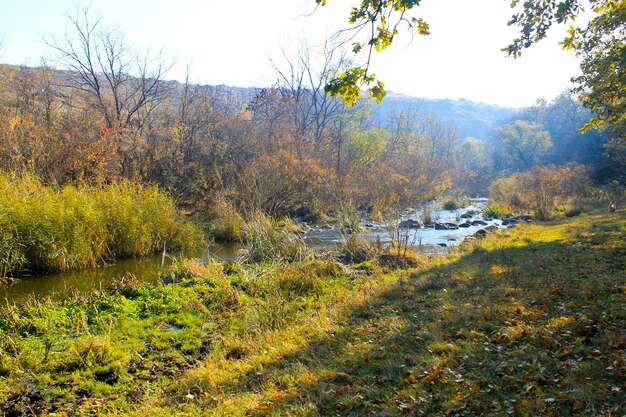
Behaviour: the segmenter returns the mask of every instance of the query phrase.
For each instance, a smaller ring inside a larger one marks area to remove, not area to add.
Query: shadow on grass
[[[620,392],[624,374],[624,309],[618,298],[623,297],[625,246],[605,248],[588,239],[584,241],[526,242],[518,246],[490,250],[478,249],[452,262],[408,275],[384,292],[350,311],[337,322],[336,331],[314,339],[304,347],[245,375],[222,389],[235,395],[242,390],[262,393],[263,401],[248,414],[341,415],[397,415],[404,414],[461,415],[527,413],[532,415],[597,414],[612,415],[622,404]]]
[[[33,415],[71,409],[84,414],[100,409],[104,397],[109,407],[126,412],[136,404],[137,414],[180,415],[270,414],[277,415],[574,415],[619,415],[625,378],[626,318],[624,298],[626,244],[624,221],[588,216],[572,225],[532,226],[502,232],[503,238],[489,237],[470,250],[429,264],[424,270],[398,271],[390,275],[346,272],[339,264],[323,261],[313,265],[300,264],[250,271],[226,279],[192,280],[148,292],[136,299],[102,294],[76,304],[96,321],[113,308],[137,307],[140,318],[126,322],[125,329],[137,328],[129,339],[121,328],[105,346],[132,355],[128,369],[112,374],[113,356],[98,369],[85,363],[80,378],[65,372],[43,372],[41,377],[30,364],[24,366],[34,377],[11,379],[22,388],[6,393],[0,408],[6,415]],[[54,305],[44,315],[33,311],[47,330],[50,317],[66,318]],[[35,335],[21,339],[42,354],[44,346]],[[105,340],[110,324],[92,329],[98,341]],[[75,358],[59,351],[58,362]],[[82,339],[91,349],[91,335]]]

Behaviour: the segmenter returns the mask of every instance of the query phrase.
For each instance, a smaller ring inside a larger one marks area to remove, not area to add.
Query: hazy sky
[[[269,64],[270,57],[279,58],[281,50],[295,44],[298,38],[306,37],[308,45],[317,45],[336,30],[347,27],[347,9],[358,0],[328,0],[328,6],[312,13],[315,8],[314,0],[240,0],[233,3],[215,0],[91,0],[91,8],[102,16],[105,24],[122,28],[128,42],[136,46],[163,48],[177,63],[168,78],[184,79],[186,65],[190,63],[193,82],[239,86],[270,86],[275,78]],[[427,37],[416,37],[412,43],[408,34],[399,37],[391,49],[375,56],[372,69],[391,91],[427,98],[465,98],[473,101],[512,106],[530,105],[540,97],[550,99],[568,87],[570,78],[578,73],[578,61],[572,52],[562,51],[557,43],[564,32],[556,33],[524,53],[521,59],[506,58],[501,50],[515,34],[506,24],[511,13],[506,0],[423,0],[418,13],[429,22],[432,34]],[[78,3],[70,0],[1,0],[3,12],[0,16],[0,63],[39,65],[44,57],[51,57],[51,50],[41,42],[41,35],[63,35],[67,20],[64,15],[73,11]]]

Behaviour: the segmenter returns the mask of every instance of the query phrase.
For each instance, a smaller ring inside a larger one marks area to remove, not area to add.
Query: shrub
[[[162,277],[170,278],[173,281],[178,281],[184,279],[202,277],[207,277],[222,276],[224,268],[222,264],[211,261],[204,263],[194,259],[185,258],[178,260],[174,260],[173,264],[169,267],[167,269]]]
[[[346,261],[354,263],[362,263],[374,259],[377,253],[376,246],[371,242],[359,235],[348,235],[344,241],[341,248],[341,252],[342,256]]]
[[[456,210],[459,208],[459,204],[455,201],[451,200],[448,200],[443,203],[443,209],[446,210]]]
[[[573,208],[566,211],[565,211],[564,215],[567,217],[575,217],[581,214],[582,212],[583,211],[579,208]]]
[[[469,204],[469,198],[466,196],[457,194],[455,195],[451,195],[445,200],[443,202],[442,206],[444,210],[456,210],[464,207]]]
[[[218,197],[211,206],[208,214],[210,222],[209,227],[209,233],[217,242],[230,242],[241,241],[243,234],[243,220],[233,205],[228,201],[222,197]]]
[[[490,201],[508,210],[512,207],[517,207],[521,206],[520,185],[518,178],[519,173],[507,178],[501,178],[494,181],[489,187],[489,195]]]
[[[426,261],[425,256],[411,248],[406,247],[402,248],[396,247],[389,247],[387,252],[379,256],[379,261],[382,266],[395,269],[396,268],[412,268],[422,266]]]
[[[433,218],[433,214],[430,206],[426,206],[422,209],[421,214],[421,218],[424,224],[426,225],[430,225],[434,223],[435,219]]]
[[[510,211],[502,205],[497,203],[489,205],[484,211],[483,216],[486,219],[501,219],[505,217],[512,215]]]
[[[121,294],[129,298],[136,297],[139,293],[138,288],[142,285],[140,280],[136,276],[129,272],[125,272],[125,273],[117,277],[113,282],[108,285],[108,291]]]
[[[241,200],[241,205],[249,212],[259,210],[271,216],[283,216],[299,206],[303,205],[308,206],[322,194],[330,173],[319,159],[307,157],[300,157],[290,151],[282,149],[274,154],[264,154],[249,162],[240,174],[241,180],[238,189]]]
[[[508,178],[497,180],[490,187],[490,198],[497,203],[520,210],[532,211],[536,219],[543,220],[547,219],[557,211],[565,212],[572,210],[579,210],[582,201],[589,191],[589,182],[586,170],[583,166],[572,166],[570,167],[537,167],[525,172],[516,174]]]
[[[360,216],[356,209],[350,204],[341,204],[337,210],[336,216],[339,226],[340,230],[345,233],[351,233],[358,232],[360,228]]]

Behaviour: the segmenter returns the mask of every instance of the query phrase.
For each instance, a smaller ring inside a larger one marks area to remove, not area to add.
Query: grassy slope
[[[551,224],[523,226],[490,237],[444,259],[434,260],[420,270],[392,271],[348,269],[329,260],[282,267],[231,267],[219,278],[220,266],[203,273],[213,278],[195,278],[161,288],[136,287],[132,281],[121,281],[112,292],[83,294],[63,304],[34,303],[24,308],[5,308],[0,316],[0,403],[8,416],[21,409],[33,414],[208,415],[395,415],[410,414],[455,415],[569,415],[620,415],[624,412],[626,325],[624,296],[626,272],[626,210],[612,215],[596,214]]]

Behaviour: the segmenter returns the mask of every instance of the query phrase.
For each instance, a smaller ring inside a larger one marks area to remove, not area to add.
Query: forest
[[[484,138],[458,136],[453,121],[421,112],[419,101],[389,105],[382,117],[371,117],[378,107],[367,99],[348,109],[340,99],[324,95],[323,87],[328,80],[310,68],[287,65],[287,71],[278,68],[276,87],[253,90],[187,84],[158,80],[151,91],[141,91],[148,80],[135,77],[120,78],[118,84],[108,85],[103,74],[101,92],[81,85],[84,74],[47,68],[1,67],[2,143],[0,161],[5,173],[32,174],[49,184],[91,184],[127,180],[156,185],[170,193],[180,206],[193,212],[214,213],[227,204],[241,214],[261,211],[273,217],[305,213],[311,218],[363,211],[381,216],[392,209],[439,197],[487,196],[489,186],[494,180],[541,167],[557,170],[562,167],[585,172],[586,179],[600,185],[624,179],[618,155],[611,151],[608,134],[592,131],[582,134],[578,130],[591,116],[571,94],[565,92],[551,102],[539,101],[535,106],[518,111]],[[329,68],[320,69],[322,75],[341,69],[327,56]],[[307,78],[313,83],[292,83]]]
[[[383,113],[373,101],[363,97],[349,108],[339,96],[327,95],[327,86],[353,63],[347,53],[330,47],[311,48],[303,40],[299,47],[271,61],[276,80],[272,87],[246,90],[167,81],[171,62],[164,55],[139,51],[86,10],[68,18],[70,25],[64,39],[45,39],[64,69],[1,66],[0,75],[1,132],[0,165],[5,173],[33,174],[47,184],[91,184],[124,180],[156,185],[170,193],[180,206],[190,211],[218,214],[226,205],[242,215],[259,211],[273,217],[303,213],[315,219],[328,215],[349,219],[360,209],[379,217],[396,208],[443,196],[487,195],[490,182],[541,167],[551,168],[557,174],[565,166],[599,185],[624,181],[623,139],[612,130],[580,130],[593,116],[571,92],[565,92],[550,102],[539,100],[534,106],[520,110],[480,137],[460,137],[455,126],[467,122],[457,115],[458,121],[422,111],[419,101],[388,104]]]
[[[624,22],[624,3],[592,1],[599,20],[570,33],[569,46],[584,56],[579,87],[520,110],[451,100],[435,101],[394,95],[372,74],[347,51],[327,44],[313,48],[304,41],[270,62],[276,80],[270,86],[251,88],[194,84],[189,67],[184,83],[169,79],[173,61],[161,52],[142,52],[84,8],[69,15],[66,35],[43,37],[55,60],[39,67],[0,64],[0,289],[65,272],[104,269],[123,259],[159,256],[157,280],[148,281],[127,271],[89,290],[71,289],[61,294],[4,299],[0,303],[0,416],[169,415],[621,415],[624,409],[625,345],[626,173],[623,89],[624,41],[615,38],[615,22]],[[430,31],[425,21],[405,17],[420,1],[363,2],[352,10],[349,23],[373,28],[363,43],[352,43],[353,51],[386,49],[397,34],[393,16],[424,37]],[[527,2],[510,23],[522,29],[507,51],[514,56],[544,36],[534,17],[548,14],[550,23],[579,12],[576,0],[557,7],[555,2]],[[450,213],[454,227],[481,228],[437,253],[425,251],[414,230],[451,226],[431,218],[430,206]],[[340,236],[335,247],[315,248],[306,237],[313,230],[330,230]],[[204,248],[215,242],[235,242],[241,248],[235,256],[223,260]],[[177,254],[203,249],[203,260]],[[378,227],[389,236],[384,242],[369,233]],[[478,199],[486,205],[476,212],[471,204]]]

